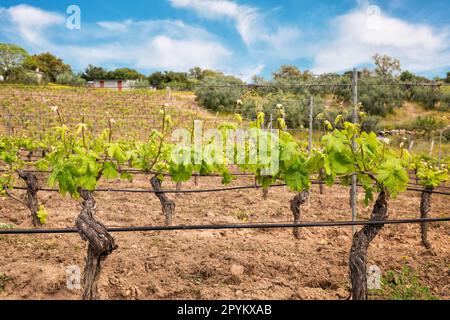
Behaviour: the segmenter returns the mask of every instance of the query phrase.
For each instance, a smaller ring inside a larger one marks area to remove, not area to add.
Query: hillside
[[[433,110],[426,110],[423,106],[418,103],[412,102],[406,102],[400,107],[395,109],[393,113],[388,115],[380,120],[379,124],[380,128],[387,130],[396,129],[412,129],[416,121],[419,117],[434,117],[443,121],[446,125],[450,125],[450,115],[449,113]]]
[[[161,125],[161,118],[160,111],[164,106],[175,127],[191,127],[193,120],[202,120],[204,127],[213,127],[218,119],[216,115],[198,106],[192,92],[174,92],[142,90],[124,91],[78,88],[62,86],[44,86],[0,85],[0,115],[3,119],[0,123],[0,132],[22,134],[29,136],[45,132],[47,128],[58,125],[58,117],[50,108],[57,105],[66,123],[70,127],[84,121],[96,132],[107,128],[109,119],[113,118],[117,124],[117,129],[116,133],[124,138],[146,139],[152,129],[159,129]],[[230,118],[221,116],[220,119],[224,120]]]

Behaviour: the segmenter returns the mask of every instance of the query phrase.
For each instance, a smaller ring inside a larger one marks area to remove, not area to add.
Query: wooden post
[[[313,127],[313,115],[314,99],[312,95],[311,94],[309,101],[309,134],[308,149],[309,155],[311,155],[312,149],[312,145]]]
[[[413,145],[413,141],[414,142],[411,138],[411,134],[409,134],[408,137],[408,152],[411,153]]]
[[[356,68],[353,69],[352,90],[353,114],[353,123],[358,123],[358,92],[357,88],[358,82],[358,73]],[[351,200],[350,200],[352,212],[352,221],[355,221],[357,217],[357,179],[356,175],[352,175],[351,194]],[[352,226],[352,234],[354,235],[356,232],[356,226]],[[356,143],[353,139],[352,144],[354,149],[356,149]]]
[[[314,103],[314,97],[311,95],[309,98],[309,130],[308,149],[309,155],[311,155],[312,148],[312,144],[313,126],[313,121]]]
[[[171,95],[172,97],[171,93],[171,89],[170,86],[167,86],[166,89],[167,97],[166,95],[166,100],[169,102],[171,99]]]
[[[8,134],[11,135],[13,135],[12,125],[11,122],[12,116],[13,115],[9,114],[5,117],[7,119],[6,122],[8,130]]]
[[[443,134],[443,130],[441,130],[440,133],[439,140],[439,144],[438,159],[438,163],[439,167],[441,165],[442,153],[442,142]]]
[[[430,145],[429,154],[429,156],[432,157],[434,148],[435,141],[433,137]]]

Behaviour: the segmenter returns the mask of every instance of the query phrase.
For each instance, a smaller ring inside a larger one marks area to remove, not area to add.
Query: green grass
[[[0,294],[3,290],[4,291],[6,283],[12,280],[13,279],[5,274],[0,274]]]
[[[438,300],[439,298],[432,293],[429,287],[422,284],[414,270],[408,266],[403,266],[402,270],[388,270],[381,279],[382,287],[380,290],[374,290],[370,292],[371,296],[374,298],[393,300]]]
[[[442,120],[446,125],[450,124],[450,119],[447,113],[435,110],[426,110],[424,107],[417,103],[411,102],[406,102],[400,107],[395,109],[393,113],[388,115],[380,120],[379,124],[379,128],[388,130],[395,129],[413,129],[415,123],[418,117],[424,117],[429,116],[437,118]]]
[[[0,229],[13,229],[14,227],[14,225],[13,224],[5,223],[1,223],[0,221]]]
[[[441,89],[444,94],[450,94],[450,86],[446,85],[448,86],[442,86]]]

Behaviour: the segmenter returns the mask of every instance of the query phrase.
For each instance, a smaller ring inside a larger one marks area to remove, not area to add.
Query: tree
[[[189,77],[193,78],[197,80],[203,80],[205,77],[218,75],[222,73],[213,70],[205,69],[201,69],[200,67],[196,67],[189,70]]]
[[[85,84],[86,80],[80,76],[68,71],[57,76],[56,81],[58,84],[69,85],[77,86],[81,86]]]
[[[99,80],[106,79],[107,77],[108,71],[104,69],[101,67],[99,67],[89,64],[87,68],[85,70],[81,77],[85,79],[87,81]]]
[[[375,54],[373,57],[374,62],[376,66],[375,71],[379,76],[386,77],[391,77],[400,72],[401,70],[401,65],[399,60],[391,57],[387,55],[383,55]]]
[[[450,72],[447,72],[447,75],[445,81],[446,83],[450,83]]]
[[[314,76],[313,75],[310,71],[307,70],[303,72],[296,67],[297,66],[287,65],[282,65],[279,70],[273,73],[273,79],[276,80],[292,80],[305,81],[310,79]]]
[[[162,73],[163,72],[158,71],[156,72],[155,72],[150,75],[149,74],[148,80],[151,86],[161,89],[164,77]]]
[[[26,50],[16,45],[12,44],[0,43],[0,74],[4,76],[4,80],[10,80],[11,76],[19,69],[21,68],[22,61],[29,55]]]
[[[370,115],[381,116],[383,117],[392,112],[396,108],[401,106],[405,98],[405,90],[399,86],[385,86],[385,78],[379,77],[373,77],[364,80],[365,86],[360,86],[358,96],[359,100],[362,104],[363,110]]]
[[[109,72],[108,71],[107,77],[110,79],[133,80],[137,80],[146,77],[134,69],[126,68],[118,68],[113,71]]]
[[[290,65],[282,65],[279,70],[273,73],[273,77],[276,81],[281,79],[285,80],[289,80],[296,79],[302,77],[302,73],[297,67]]]
[[[403,71],[400,76],[400,80],[403,82],[412,82],[416,79],[416,75],[409,71]]]
[[[423,131],[425,135],[428,139],[431,138],[433,131],[436,131],[445,128],[445,122],[438,118],[432,116],[428,116],[422,117],[419,116],[416,120],[414,126],[415,130]]]
[[[217,75],[213,77],[206,77],[197,88],[195,92],[200,105],[210,110],[223,112],[225,111],[229,112],[235,109],[236,102],[242,95],[244,91],[242,87],[243,82],[239,79],[232,76]]]
[[[63,73],[72,71],[71,67],[67,64],[64,63],[62,59],[58,58],[47,51],[46,53],[42,53],[38,55],[29,56],[24,60],[23,65],[26,69],[33,70],[40,69],[38,70],[42,72],[49,77],[50,80],[54,82],[56,81],[58,75]]]
[[[159,89],[163,89],[169,86],[179,89],[193,89],[195,80],[196,81],[195,77],[189,77],[188,73],[180,72],[166,71],[162,72],[158,71],[151,74],[148,78],[149,83],[153,86]],[[209,74],[209,71],[199,69],[201,70],[191,70],[192,72],[201,77],[202,72],[205,72],[205,75]],[[218,74],[215,71],[213,74],[214,75]]]
[[[403,71],[400,76],[400,80],[403,82],[431,82],[428,78],[421,76],[419,76],[409,71]]]

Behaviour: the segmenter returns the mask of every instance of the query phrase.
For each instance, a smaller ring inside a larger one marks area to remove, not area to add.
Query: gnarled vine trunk
[[[30,211],[32,219],[33,225],[36,227],[42,225],[39,218],[38,219],[37,213],[39,210],[39,202],[37,198],[37,194],[39,187],[37,179],[35,175],[31,173],[26,173],[22,171],[19,171],[18,174],[21,179],[25,181],[27,188],[27,190],[25,202]]]
[[[428,187],[427,185],[421,195],[421,201],[420,206],[421,218],[427,218],[430,210],[430,204],[432,192],[435,189],[432,187]],[[428,240],[428,223],[422,221],[421,226],[421,238],[423,246],[427,249],[431,249],[432,248],[431,244]]]
[[[176,195],[177,197],[181,196],[182,193],[180,192],[182,188],[182,184],[181,182],[177,182],[176,185],[176,192],[177,190]]]
[[[89,242],[87,253],[86,262],[83,274],[82,283],[83,292],[82,295],[83,300],[94,300],[98,299],[98,282],[102,267],[102,263],[106,258],[110,254],[117,248],[114,238],[109,234],[105,226],[101,223],[94,219],[94,215],[96,210],[95,201],[91,191],[81,190],[80,194],[83,200],[81,205],[82,209],[76,220],[76,227],[82,239]]]
[[[291,201],[290,203],[290,207],[294,217],[294,224],[298,224],[300,221],[300,209],[301,205],[305,203],[308,199],[309,195],[309,191],[303,191],[295,196]],[[293,234],[296,239],[300,239],[300,235],[299,228],[294,226],[293,230]]]
[[[165,217],[165,221],[166,225],[171,225],[175,209],[175,203],[167,197],[162,188],[162,182],[157,176],[153,176],[150,180],[152,186],[154,190],[156,195],[160,201],[162,206],[162,211]]]
[[[194,174],[194,182],[195,186],[198,186],[198,174]]]
[[[320,173],[319,178],[320,176],[319,187],[319,191],[321,195],[324,194],[324,184],[323,180],[322,180],[325,175],[325,171],[322,167],[322,169],[320,169]]]
[[[269,189],[267,188],[263,188],[262,191],[262,196],[264,200],[267,200],[268,199]]]
[[[370,243],[384,226],[383,224],[378,224],[376,225],[365,225],[361,230],[354,234],[349,261],[351,282],[352,286],[351,291],[353,300],[363,300],[367,299],[367,273],[366,275],[367,251]],[[387,211],[388,211],[387,204],[387,194],[383,189],[380,193],[371,214],[370,221],[381,221],[386,220],[388,216]]]

